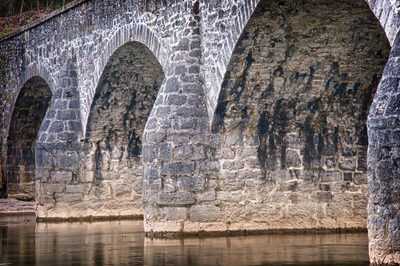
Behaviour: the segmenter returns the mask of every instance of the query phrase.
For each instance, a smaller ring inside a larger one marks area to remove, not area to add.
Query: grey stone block
[[[296,151],[291,150],[287,150],[286,153],[285,163],[287,167],[300,167],[301,165],[301,161],[300,157]]]
[[[70,183],[72,180],[72,172],[52,172],[51,175],[51,179],[53,182],[60,183]]]
[[[56,121],[52,123],[50,128],[49,131],[51,133],[58,133],[63,132],[64,128],[64,125],[62,121]]]
[[[194,194],[187,192],[168,193],[162,192],[164,193],[159,194],[157,200],[157,204],[164,205],[180,205],[191,204],[195,203]]]
[[[196,191],[203,190],[205,185],[205,178],[203,177],[179,177],[177,183],[179,189],[187,191]]]
[[[79,166],[79,157],[77,153],[73,151],[58,151],[54,154],[53,158],[55,164],[58,169],[62,169],[77,170]]]
[[[182,207],[167,207],[163,208],[160,208],[159,210],[160,216],[160,220],[163,221],[185,221],[187,218],[187,209]]]
[[[339,165],[339,169],[343,170],[354,171],[355,171],[356,165],[355,161],[353,160],[345,160],[344,162],[340,162]]]
[[[175,174],[179,175],[180,174],[189,174],[193,173],[194,169],[194,163],[192,162],[173,162],[171,163],[164,163],[164,164],[161,169],[161,174],[166,175],[170,175]]]
[[[368,184],[368,180],[367,173],[354,173],[354,180],[355,184],[359,185],[364,184],[364,185]]]
[[[175,153],[175,159],[178,160],[197,160],[205,158],[203,146],[188,145],[184,145],[184,146],[177,147]]]
[[[341,172],[337,171],[321,171],[321,177],[320,175],[321,181],[322,182],[337,182],[342,181],[342,176]]]
[[[214,205],[201,205],[199,206],[192,206],[190,209],[190,220],[194,222],[217,222],[221,221],[221,213],[220,208],[219,208]]]
[[[337,203],[328,203],[326,207],[327,216],[330,217],[342,217],[344,214],[342,207]]]
[[[186,102],[187,98],[187,96],[183,95],[170,95],[168,98],[168,104],[171,105],[182,105]]]
[[[56,202],[63,202],[68,203],[80,201],[83,199],[83,195],[79,193],[55,193],[55,196]]]

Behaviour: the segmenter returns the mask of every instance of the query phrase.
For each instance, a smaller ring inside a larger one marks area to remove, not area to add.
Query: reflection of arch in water
[[[51,100],[52,95],[49,86],[45,80],[38,76],[34,76],[25,82],[20,91],[13,110],[7,142],[6,176],[7,184],[7,190],[8,196],[26,199],[33,199],[35,196],[35,143],[38,136],[41,125]],[[42,125],[45,127],[49,125]]]
[[[116,50],[107,63],[97,86],[88,121],[85,141],[88,145],[88,154],[83,162],[83,179],[89,187],[89,201],[85,202],[88,207],[86,215],[101,216],[108,215],[142,215],[142,204],[141,200],[142,188],[142,172],[141,153],[142,137],[145,125],[155,101],[160,86],[164,78],[164,74],[161,66],[150,50],[144,45],[138,42],[128,42]]]
[[[250,19],[236,45],[222,85],[212,127],[213,132],[221,136],[220,157],[224,179],[220,186],[225,198],[227,193],[231,200],[224,203],[225,215],[230,223],[252,223],[256,229],[289,228],[293,229],[310,228],[366,228],[367,207],[367,167],[366,163],[367,149],[366,120],[369,108],[388,56],[390,48],[383,31],[364,1],[344,1],[339,2],[325,1],[261,1]]]

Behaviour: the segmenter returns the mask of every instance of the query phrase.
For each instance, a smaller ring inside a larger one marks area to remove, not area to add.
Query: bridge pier
[[[398,61],[400,58],[400,51],[399,34],[391,50],[390,56],[385,68],[368,117],[368,135],[369,139],[368,156],[368,182],[369,186],[368,221],[369,250],[371,265],[398,265],[400,261],[400,156],[399,122],[399,95],[400,65]]]
[[[210,133],[204,88],[204,79],[201,70],[201,48],[199,7],[194,5],[189,21],[188,28],[183,31],[188,34],[172,47],[171,63],[146,126],[143,140],[143,202],[146,233],[150,235],[177,234],[196,234],[203,230],[216,231],[225,231],[225,224],[221,222],[221,214],[216,198],[218,162],[215,160],[216,146],[215,140]],[[209,227],[202,227],[205,223]]]

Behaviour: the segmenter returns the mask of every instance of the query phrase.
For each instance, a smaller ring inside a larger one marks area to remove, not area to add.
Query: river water
[[[0,218],[0,265],[27,265],[48,266],[77,265],[172,265],[295,265],[299,266],[314,265],[359,265],[368,266],[368,241],[366,233],[350,234],[289,235],[238,236],[234,237],[196,238],[172,239],[151,239],[145,237],[142,221],[117,221],[58,223],[35,223],[35,216],[9,216]]]

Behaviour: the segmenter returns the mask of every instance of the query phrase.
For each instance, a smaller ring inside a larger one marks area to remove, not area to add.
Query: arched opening
[[[293,229],[337,228],[366,229],[367,209],[367,149],[368,145],[366,121],[371,103],[389,54],[390,46],[381,27],[366,3],[362,0],[354,1],[270,1],[262,0],[251,17],[236,45],[223,82],[214,118],[212,131],[220,136],[221,194],[230,201],[224,201],[228,222],[252,222],[266,225],[258,228]]]
[[[138,42],[129,42],[117,49],[107,63],[97,86],[88,121],[85,141],[88,146],[86,159],[83,163],[82,179],[88,186],[87,215],[100,216],[138,216],[143,214],[142,207],[142,165],[141,161],[142,149],[142,137],[144,129],[164,77],[164,73],[160,64],[150,50],[144,45]]]
[[[39,132],[43,119],[50,104],[52,95],[51,91],[45,80],[40,77],[36,76],[28,80],[21,89],[15,104],[11,120],[7,142],[6,175],[6,185],[8,197],[12,197],[25,200],[33,200],[35,197],[35,142]]]

